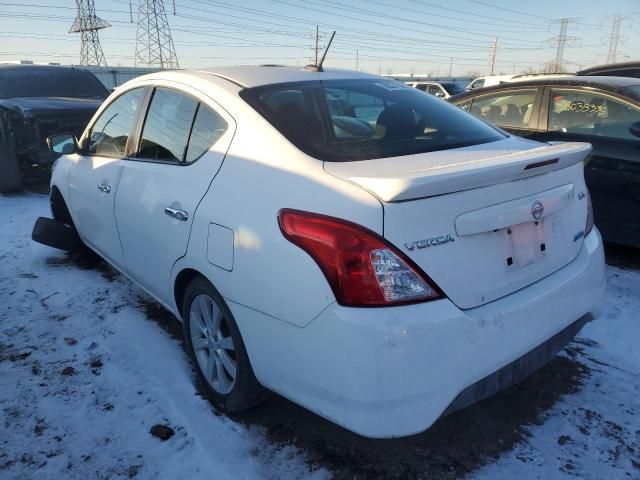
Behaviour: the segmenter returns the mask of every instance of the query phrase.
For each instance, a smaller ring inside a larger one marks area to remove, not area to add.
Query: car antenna
[[[305,69],[306,70],[318,72],[322,72],[323,71],[323,67],[322,66],[325,59],[327,53],[332,43],[334,37],[336,33],[336,31],[334,30],[328,43],[327,47],[326,47],[321,59],[320,60],[317,64],[309,64],[304,67]]]

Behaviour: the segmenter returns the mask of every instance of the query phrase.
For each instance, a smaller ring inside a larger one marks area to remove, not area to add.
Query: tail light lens
[[[584,234],[585,237],[589,235],[589,234],[592,230],[594,225],[594,217],[592,203],[591,198],[589,193],[587,191],[587,207],[588,205],[587,214],[587,218],[585,227]]]
[[[278,216],[280,228],[285,238],[301,248],[311,256],[321,269],[332,289],[339,304],[347,306],[387,306],[421,302],[441,298],[443,294],[424,273],[400,252],[378,235],[356,224],[332,217],[302,211],[282,209]]]

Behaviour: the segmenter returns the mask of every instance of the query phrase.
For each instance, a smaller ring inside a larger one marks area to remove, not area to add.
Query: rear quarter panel
[[[325,214],[352,221],[381,234],[383,226],[383,212],[380,202],[362,189],[325,173],[321,161],[308,157],[293,146],[265,120],[246,105],[228,108],[237,121],[237,130],[223,165],[195,214],[187,255],[174,266],[173,278],[185,268],[192,268],[204,274],[216,287],[227,301],[238,303],[297,326],[305,326],[336,299],[324,276],[314,261],[302,250],[285,239],[280,230],[277,217],[280,208],[290,208]],[[211,246],[208,237],[211,224],[231,230],[233,234],[233,260],[231,268],[214,265],[207,260]]]

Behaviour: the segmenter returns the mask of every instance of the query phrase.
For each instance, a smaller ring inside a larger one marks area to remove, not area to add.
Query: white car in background
[[[491,76],[479,77],[470,82],[467,86],[465,90],[472,90],[485,87],[497,85],[508,81],[516,75],[493,75]]]
[[[454,95],[465,92],[465,88],[452,81],[414,81],[412,82],[405,82],[410,86],[417,89],[434,96],[445,99],[449,98]]]
[[[514,83],[527,80],[551,78],[573,76],[573,73],[536,73],[532,74],[495,75],[493,76],[480,77],[475,79],[467,85],[466,90],[471,90],[507,83]]]
[[[160,72],[134,79],[117,89],[103,104],[79,140],[65,134],[50,138],[51,149],[63,154],[54,166],[50,189],[54,220],[39,218],[34,228],[33,239],[66,249],[83,242],[152,295],[183,322],[184,343],[207,397],[226,411],[241,411],[260,402],[266,387],[355,432],[370,437],[396,437],[423,431],[443,415],[483,398],[524,377],[558,352],[586,322],[598,315],[604,287],[604,265],[601,238],[593,223],[582,163],[591,146],[580,143],[549,145],[510,136],[461,110],[398,82],[359,72],[278,67],[239,67],[210,71]]]

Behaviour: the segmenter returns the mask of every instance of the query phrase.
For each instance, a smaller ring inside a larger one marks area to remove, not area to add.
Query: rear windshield
[[[106,98],[108,92],[99,80],[92,74],[85,70],[69,68],[41,68],[28,66],[21,68],[0,68],[0,99],[24,97],[56,97],[89,98],[101,99]]]
[[[399,82],[380,78],[372,79],[315,81],[270,85],[243,90],[240,95],[288,139],[302,151],[323,161],[349,161],[408,155],[491,142],[503,139],[504,135],[484,122],[452,105]]]

